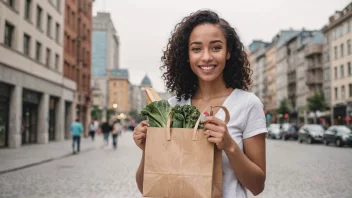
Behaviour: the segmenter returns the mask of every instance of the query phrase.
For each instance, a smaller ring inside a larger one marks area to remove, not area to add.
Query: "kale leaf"
[[[140,112],[140,116],[147,120],[148,120],[150,128],[151,127],[158,127],[163,128],[161,127],[166,127],[169,114],[171,111],[171,107],[167,100],[161,100],[159,101],[155,101],[151,103],[144,107],[142,111]]]

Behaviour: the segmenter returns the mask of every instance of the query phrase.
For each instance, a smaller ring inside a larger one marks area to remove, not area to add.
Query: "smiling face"
[[[222,80],[222,73],[226,63],[226,59],[230,58],[227,52],[226,39],[223,32],[219,26],[212,24],[203,24],[195,27],[191,33],[189,40],[189,50],[188,52],[189,56],[189,60],[192,71],[198,76],[199,81],[211,82],[213,81]]]

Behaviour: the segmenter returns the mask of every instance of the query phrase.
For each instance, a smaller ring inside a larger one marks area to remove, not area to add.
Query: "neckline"
[[[237,88],[235,88],[227,97],[224,101],[222,105],[220,106],[223,106],[227,108],[226,106],[230,97],[233,95],[234,95],[235,92],[237,92]],[[192,105],[192,98],[189,98],[187,102],[188,105]],[[214,115],[216,117],[220,111],[216,111],[218,112]]]

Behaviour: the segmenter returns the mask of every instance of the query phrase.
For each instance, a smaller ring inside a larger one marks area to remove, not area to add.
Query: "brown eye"
[[[215,46],[211,49],[214,51],[219,51],[221,48],[221,46]]]
[[[198,48],[192,48],[192,51],[194,52],[198,52],[202,49]]]

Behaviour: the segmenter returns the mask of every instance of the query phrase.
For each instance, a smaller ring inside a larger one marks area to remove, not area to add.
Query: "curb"
[[[55,157],[47,159],[37,162],[35,162],[24,165],[18,167],[12,168],[5,170],[0,171],[0,175],[1,175],[23,169],[28,168],[39,165],[53,161],[65,158],[70,156],[74,156],[73,155],[70,151],[70,153],[62,155],[62,156]],[[79,152],[81,153],[90,152],[88,151],[94,150],[94,146],[87,148]]]

